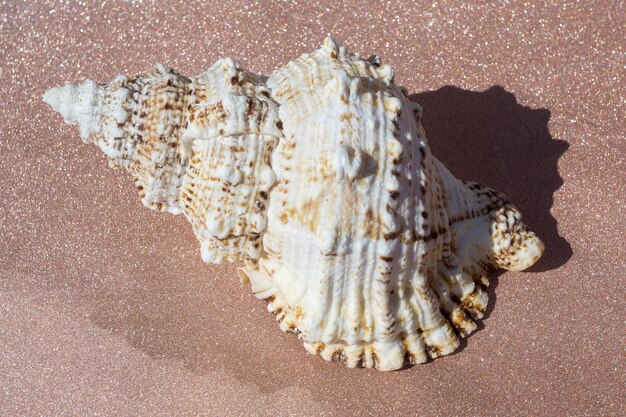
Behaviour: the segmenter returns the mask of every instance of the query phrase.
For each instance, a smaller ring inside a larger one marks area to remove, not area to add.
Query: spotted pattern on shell
[[[144,205],[154,209],[185,214],[200,242],[202,258],[207,262],[242,261],[239,274],[258,298],[266,299],[282,330],[296,333],[310,353],[348,365],[390,370],[453,353],[462,339],[472,333],[487,307],[488,273],[498,268],[521,270],[533,265],[543,252],[543,243],[523,224],[520,213],[504,195],[477,183],[459,181],[431,153],[420,121],[422,110],[394,80],[394,70],[377,56],[364,59],[327,38],[320,49],[295,59],[265,78],[249,73],[233,60],[223,58],[198,77],[184,77],[162,65],[133,78],[119,77],[104,86],[91,81],[49,90],[43,98],[70,123],[79,125],[83,141],[97,143],[114,165],[125,168],[134,176]]]

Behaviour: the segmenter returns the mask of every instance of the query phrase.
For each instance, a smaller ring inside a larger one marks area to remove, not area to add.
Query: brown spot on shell
[[[349,112],[344,112],[339,116],[339,120],[349,122],[354,116],[355,115]]]
[[[292,308],[292,312],[294,317],[296,321],[300,321],[304,318],[304,314],[301,306],[295,306]]]
[[[246,109],[246,115],[249,117],[253,115],[255,111],[255,102],[253,98],[252,97],[248,97],[246,101],[247,106]]]
[[[389,233],[384,235],[384,239],[387,240],[393,240],[397,238],[400,234],[399,230],[398,232]]]

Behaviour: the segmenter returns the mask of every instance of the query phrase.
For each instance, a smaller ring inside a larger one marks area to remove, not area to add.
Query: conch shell
[[[43,98],[70,123],[80,125],[82,140],[95,143],[108,155],[111,165],[123,167],[133,175],[145,206],[174,214],[183,213],[192,224],[206,262],[241,261],[240,275],[258,298],[265,299],[284,331],[296,332],[309,352],[347,365],[390,370],[452,353],[459,345],[459,339],[474,331],[487,306],[487,274],[495,269],[523,270],[535,263],[544,250],[542,242],[522,223],[520,213],[504,195],[479,184],[457,180],[430,152],[420,120],[421,106],[408,100],[406,90],[394,84],[394,70],[375,56],[363,59],[327,38],[320,49],[294,60],[264,79],[242,69],[238,62],[222,58],[203,74],[187,78],[162,65],[134,78],[120,77],[102,86],[92,81],[48,90]]]

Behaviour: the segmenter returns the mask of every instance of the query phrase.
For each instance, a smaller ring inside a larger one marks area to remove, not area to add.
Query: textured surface
[[[624,402],[624,236],[624,117],[624,6],[616,2],[542,7],[524,3],[494,7],[411,6],[411,2],[364,4],[353,10],[340,3],[305,8],[302,4],[216,5],[210,10],[190,2],[159,7],[127,2],[62,6],[42,3],[20,5],[2,4],[0,20],[1,92],[11,100],[0,108],[0,194],[0,414],[143,414],[148,415],[289,412],[295,414],[414,412],[426,414],[475,413],[486,408],[497,414],[543,414],[558,409],[571,415],[616,415]],[[424,123],[433,152],[460,178],[477,180],[507,194],[546,244],[546,254],[530,272],[502,274],[490,294],[490,311],[497,306],[461,353],[400,372],[350,371],[305,354],[297,340],[278,331],[272,318],[258,308],[264,304],[242,289],[233,267],[207,267],[197,256],[196,241],[185,220],[145,210],[137,200],[130,178],[109,170],[102,154],[91,146],[74,146],[79,136],[40,100],[44,90],[65,80],[110,79],[119,72],[136,73],[160,61],[191,75],[203,70],[219,57],[233,54],[252,72],[264,73],[315,46],[329,31],[354,50],[381,54],[384,61],[394,63],[397,80],[409,88],[424,109]]]
[[[200,242],[202,258],[208,264],[242,260],[244,267],[238,270],[243,283],[250,283],[257,298],[266,299],[282,330],[297,333],[309,352],[354,367],[395,370],[455,352],[463,338],[478,328],[472,320],[482,318],[488,305],[487,274],[499,268],[522,271],[537,263],[545,245],[523,223],[519,212],[504,195],[477,183],[460,181],[430,153],[420,121],[423,109],[393,82],[394,69],[374,54],[366,60],[326,37],[321,47],[275,70],[268,78],[250,74],[230,58],[221,59],[197,77],[183,77],[161,64],[136,77],[119,76],[106,85],[87,80],[81,85],[70,83],[47,90],[42,99],[63,116],[67,124],[78,125],[83,141],[96,143],[109,158],[110,167],[123,167],[133,175],[145,207],[177,214],[183,210]]]

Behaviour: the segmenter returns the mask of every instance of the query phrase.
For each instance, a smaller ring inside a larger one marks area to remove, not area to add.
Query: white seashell
[[[487,305],[486,273],[497,268],[524,270],[542,255],[543,243],[521,223],[521,215],[502,194],[475,183],[459,181],[430,153],[420,121],[421,108],[407,99],[405,90],[393,84],[393,69],[375,56],[363,61],[328,38],[320,49],[295,60],[271,74],[266,84],[231,60],[221,60],[199,77],[184,78],[163,67],[133,79],[121,78],[101,87],[93,82],[50,90],[44,98],[71,123],[79,123],[83,140],[95,141],[115,163],[129,169],[145,192],[144,204],[161,210],[185,213],[200,241],[202,257],[207,262],[244,261],[240,275],[258,298],[266,299],[282,330],[298,333],[308,351],[329,360],[340,360],[350,367],[362,366],[391,370],[454,352],[462,338],[476,329],[475,320],[481,318]],[[140,122],[149,133],[141,142],[133,138]],[[171,146],[168,152],[158,143],[162,135]]]

